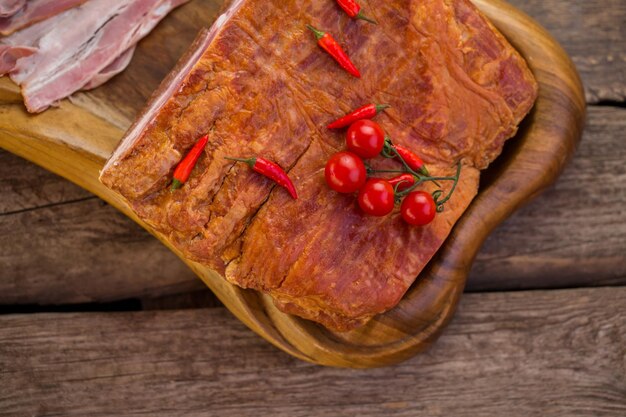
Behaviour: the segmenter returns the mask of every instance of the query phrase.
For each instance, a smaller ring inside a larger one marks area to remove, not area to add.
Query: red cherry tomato
[[[415,191],[408,194],[405,198],[401,206],[401,214],[404,220],[408,223],[415,226],[423,226],[432,222],[436,215],[436,206],[433,198],[429,193],[422,191]]]
[[[325,169],[325,175],[326,181],[330,188],[340,193],[353,193],[359,190],[365,184],[367,177],[366,169],[362,160],[356,155],[350,152],[340,152],[333,155],[328,162]]]
[[[385,140],[385,132],[376,122],[365,119],[354,122],[349,128],[347,132],[347,149],[363,158],[373,158],[380,154],[384,146]]]
[[[365,213],[369,215],[382,217],[387,215],[392,212],[395,204],[394,193],[394,189],[388,181],[380,179],[370,179],[360,191],[358,197],[358,204]]]

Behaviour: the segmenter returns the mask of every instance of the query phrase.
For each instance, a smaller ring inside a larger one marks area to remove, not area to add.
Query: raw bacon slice
[[[23,8],[27,0],[2,0],[0,3],[0,18],[10,17],[15,14]]]
[[[122,64],[128,63],[131,54],[127,52],[143,37],[151,31],[157,23],[173,9],[189,0],[90,0],[81,6],[69,9],[52,18],[44,20],[6,38],[0,39],[0,45],[12,47],[4,53],[7,58],[3,74],[8,72],[12,80],[21,86],[26,107],[31,113],[40,112],[73,93],[85,87],[92,88],[114,75],[113,69],[118,72],[123,68]],[[22,55],[33,50],[25,48],[36,48],[36,52],[16,59],[13,68],[7,69],[14,57],[21,51]]]
[[[22,1],[21,7],[12,14],[8,15],[2,15],[0,10],[0,34],[5,36],[28,26],[56,15],[68,9],[78,6],[88,0],[29,0],[28,2]]]
[[[89,81],[86,85],[82,87],[82,90],[88,90],[96,88],[105,83],[116,75],[123,71],[129,64],[132,59],[135,49],[135,45],[121,54],[118,58],[105,68],[97,75]]]
[[[32,47],[26,46],[16,46],[16,47],[5,45],[0,45],[0,74],[4,74],[12,71],[15,67],[17,60],[21,58],[27,57],[37,52],[37,49]]]

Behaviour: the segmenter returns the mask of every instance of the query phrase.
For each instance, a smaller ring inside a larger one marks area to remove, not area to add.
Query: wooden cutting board
[[[555,180],[572,154],[580,138],[585,116],[585,102],[579,77],[570,59],[549,34],[528,16],[500,0],[474,0],[475,4],[482,10],[526,58],[540,85],[537,104],[522,126],[516,138],[508,143],[503,154],[483,175],[479,194],[444,245],[397,307],[358,330],[343,334],[333,333],[313,323],[277,311],[267,296],[232,286],[210,269],[193,262],[185,261],[236,316],[254,331],[279,348],[301,359],[325,365],[348,367],[374,367],[401,361],[428,347],[452,317],[474,258],[483,241],[494,228],[523,204],[543,190]],[[98,173],[143,104],[193,39],[199,28],[210,25],[222,7],[222,0],[195,0],[171,14],[141,43],[129,68],[104,86],[91,92],[78,94],[58,107],[35,116],[26,113],[17,88],[6,79],[0,79],[0,146],[56,173],[98,195],[147,228],[120,199],[99,183]]]

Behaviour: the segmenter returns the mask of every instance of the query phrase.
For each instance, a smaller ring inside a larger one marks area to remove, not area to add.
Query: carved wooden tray
[[[396,308],[378,317],[362,329],[344,334],[335,334],[313,323],[279,312],[268,297],[232,286],[214,272],[196,263],[185,261],[240,320],[275,346],[301,359],[325,365],[348,367],[375,367],[402,361],[428,347],[453,316],[474,258],[482,243],[494,228],[523,204],[539,193],[555,180],[572,154],[580,137],[585,117],[585,103],[581,82],[571,61],[555,40],[531,18],[501,0],[473,0],[526,59],[540,84],[539,98],[533,111],[524,122],[516,138],[509,141],[504,153],[483,175],[479,194],[436,256]],[[98,172],[147,98],[189,44],[200,27],[208,25],[215,19],[222,4],[221,0],[195,0],[171,14],[141,45],[129,69],[104,86],[92,92],[78,94],[70,101],[64,101],[59,108],[34,116],[25,113],[17,88],[6,79],[0,79],[0,146],[59,174],[103,198],[145,227],[131,212],[128,207],[98,181]]]

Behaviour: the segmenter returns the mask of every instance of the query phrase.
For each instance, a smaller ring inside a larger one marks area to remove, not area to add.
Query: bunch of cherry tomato
[[[374,216],[386,216],[392,212],[396,203],[401,203],[401,215],[405,222],[417,226],[427,225],[433,221],[437,213],[443,211],[443,203],[449,200],[456,186],[460,172],[454,177],[431,177],[420,158],[405,148],[393,144],[380,125],[370,119],[356,120],[348,127],[346,140],[347,150],[334,154],[327,163],[325,170],[326,181],[330,188],[340,193],[351,194],[358,192],[357,202],[360,207],[366,214]],[[388,179],[367,176],[378,172],[366,166],[363,160],[374,158],[380,155],[389,158],[396,158],[402,163],[403,169],[395,172],[400,175]],[[415,188],[427,181],[435,182],[439,180],[454,180],[455,184],[449,195],[444,200],[438,201],[443,193],[440,189],[432,194]]]

